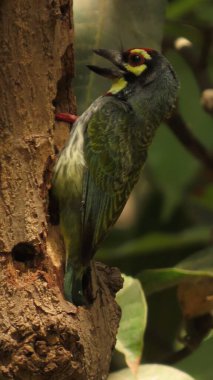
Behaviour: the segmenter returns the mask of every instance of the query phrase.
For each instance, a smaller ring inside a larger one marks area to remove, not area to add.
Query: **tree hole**
[[[12,255],[13,260],[20,262],[24,262],[22,263],[28,262],[33,260],[36,254],[36,251],[32,244],[25,242],[21,242],[14,246],[11,253]]]

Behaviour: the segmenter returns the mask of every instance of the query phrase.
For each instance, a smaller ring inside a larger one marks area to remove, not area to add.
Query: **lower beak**
[[[112,69],[110,68],[102,68],[97,66],[91,65],[86,66],[97,74],[101,75],[110,79],[112,79],[121,78],[124,74],[126,70],[125,69],[122,63],[122,56],[121,52],[115,50],[99,49],[95,49],[94,52],[95,53],[100,56],[104,57],[116,66],[117,67]]]

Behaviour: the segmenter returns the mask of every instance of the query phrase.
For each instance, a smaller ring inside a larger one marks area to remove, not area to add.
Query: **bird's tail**
[[[77,306],[84,305],[86,305],[88,302],[84,294],[84,277],[86,269],[83,267],[77,269],[73,268],[71,264],[68,264],[66,270],[64,278],[64,290],[65,298]]]

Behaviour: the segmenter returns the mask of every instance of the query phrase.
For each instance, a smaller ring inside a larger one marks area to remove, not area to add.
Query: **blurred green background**
[[[118,266],[122,272],[140,279],[146,295],[148,304],[148,324],[145,335],[143,362],[169,363],[182,369],[199,380],[213,380],[213,338],[203,341],[210,332],[212,327],[213,259],[212,236],[213,216],[213,172],[192,156],[191,152],[183,147],[166,124],[161,124],[150,150],[146,166],[136,187],[123,213],[96,256],[100,260],[112,266]],[[77,105],[79,114],[99,95],[108,89],[110,84],[105,80],[89,73],[84,65],[98,62],[91,52],[92,48],[121,48],[121,43],[124,48],[145,46],[162,49],[175,68],[181,83],[179,102],[179,112],[196,137],[209,151],[213,151],[213,130],[212,115],[204,110],[201,104],[201,90],[198,79],[190,66],[174,46],[174,42],[178,37],[183,37],[191,41],[198,57],[200,72],[204,71],[209,78],[209,88],[213,80],[213,5],[211,0],[173,0],[169,1],[135,0],[130,2],[107,0],[99,2],[95,0],[74,1],[76,76],[74,83],[74,90],[77,97]],[[199,292],[199,281],[205,278],[206,282],[201,297],[202,301],[207,298],[209,302],[192,310]],[[183,306],[188,283],[182,284],[187,279],[192,285],[195,280],[195,294],[185,301],[188,306]],[[121,355],[115,354],[112,364],[114,371],[125,365]],[[184,274],[176,273],[176,269],[180,267],[191,271]],[[161,277],[149,269],[169,269],[159,272]]]

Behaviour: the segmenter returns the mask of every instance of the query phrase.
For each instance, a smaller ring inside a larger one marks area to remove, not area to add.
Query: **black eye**
[[[132,66],[138,66],[143,64],[145,60],[144,61],[144,57],[140,54],[132,53],[134,54],[130,54],[128,58],[128,63]]]

